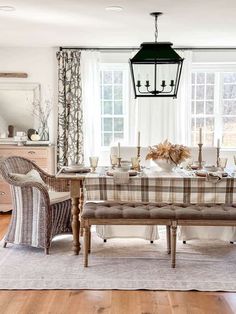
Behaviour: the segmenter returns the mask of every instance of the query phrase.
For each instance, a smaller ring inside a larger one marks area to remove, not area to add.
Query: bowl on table
[[[121,166],[121,170],[124,171],[129,171],[131,168],[131,162],[127,160],[124,160],[120,162]]]

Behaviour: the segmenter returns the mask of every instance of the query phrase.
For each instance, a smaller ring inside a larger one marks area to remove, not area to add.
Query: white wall
[[[28,74],[28,78],[24,79],[22,78],[0,78],[0,82],[28,82],[39,83],[41,87],[41,94],[42,100],[52,98],[54,107],[53,110],[55,111],[51,115],[49,123],[50,140],[54,143],[55,135],[55,127],[56,123],[55,119],[55,115],[57,95],[56,93],[57,89],[56,68],[56,50],[53,48],[30,47],[28,48],[0,48],[0,72],[24,72]]]

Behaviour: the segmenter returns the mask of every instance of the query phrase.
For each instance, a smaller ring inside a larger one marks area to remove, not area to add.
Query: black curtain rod
[[[123,51],[138,50],[141,48],[139,47],[97,47],[60,47],[60,51],[65,50],[88,50],[107,51]],[[213,50],[222,51],[229,50],[233,51],[236,50],[236,47],[180,47],[176,46],[178,47],[174,47],[174,49],[181,50],[189,50],[208,51],[215,51]]]

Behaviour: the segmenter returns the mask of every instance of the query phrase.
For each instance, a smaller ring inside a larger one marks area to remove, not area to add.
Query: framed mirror
[[[18,132],[27,132],[28,129],[34,129],[38,128],[38,122],[36,118],[32,115],[33,107],[33,102],[36,100],[40,100],[41,93],[40,92],[40,83],[14,83],[0,82],[0,140],[4,138],[8,138],[8,126],[11,125],[14,127],[14,136]]]

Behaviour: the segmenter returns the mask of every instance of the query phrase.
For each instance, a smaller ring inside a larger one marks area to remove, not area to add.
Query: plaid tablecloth
[[[201,204],[205,203],[224,204],[231,204],[236,203],[236,179],[232,177],[222,178],[219,182],[215,183],[207,181],[206,178],[193,176],[185,172],[180,171],[165,175],[160,172],[147,171],[138,176],[132,177],[131,176],[128,184],[118,185],[114,184],[113,177],[108,176],[105,174],[92,174],[86,177],[85,181],[86,195],[87,200],[92,200],[96,201],[101,200],[114,201],[147,202],[169,203],[186,204]]]

